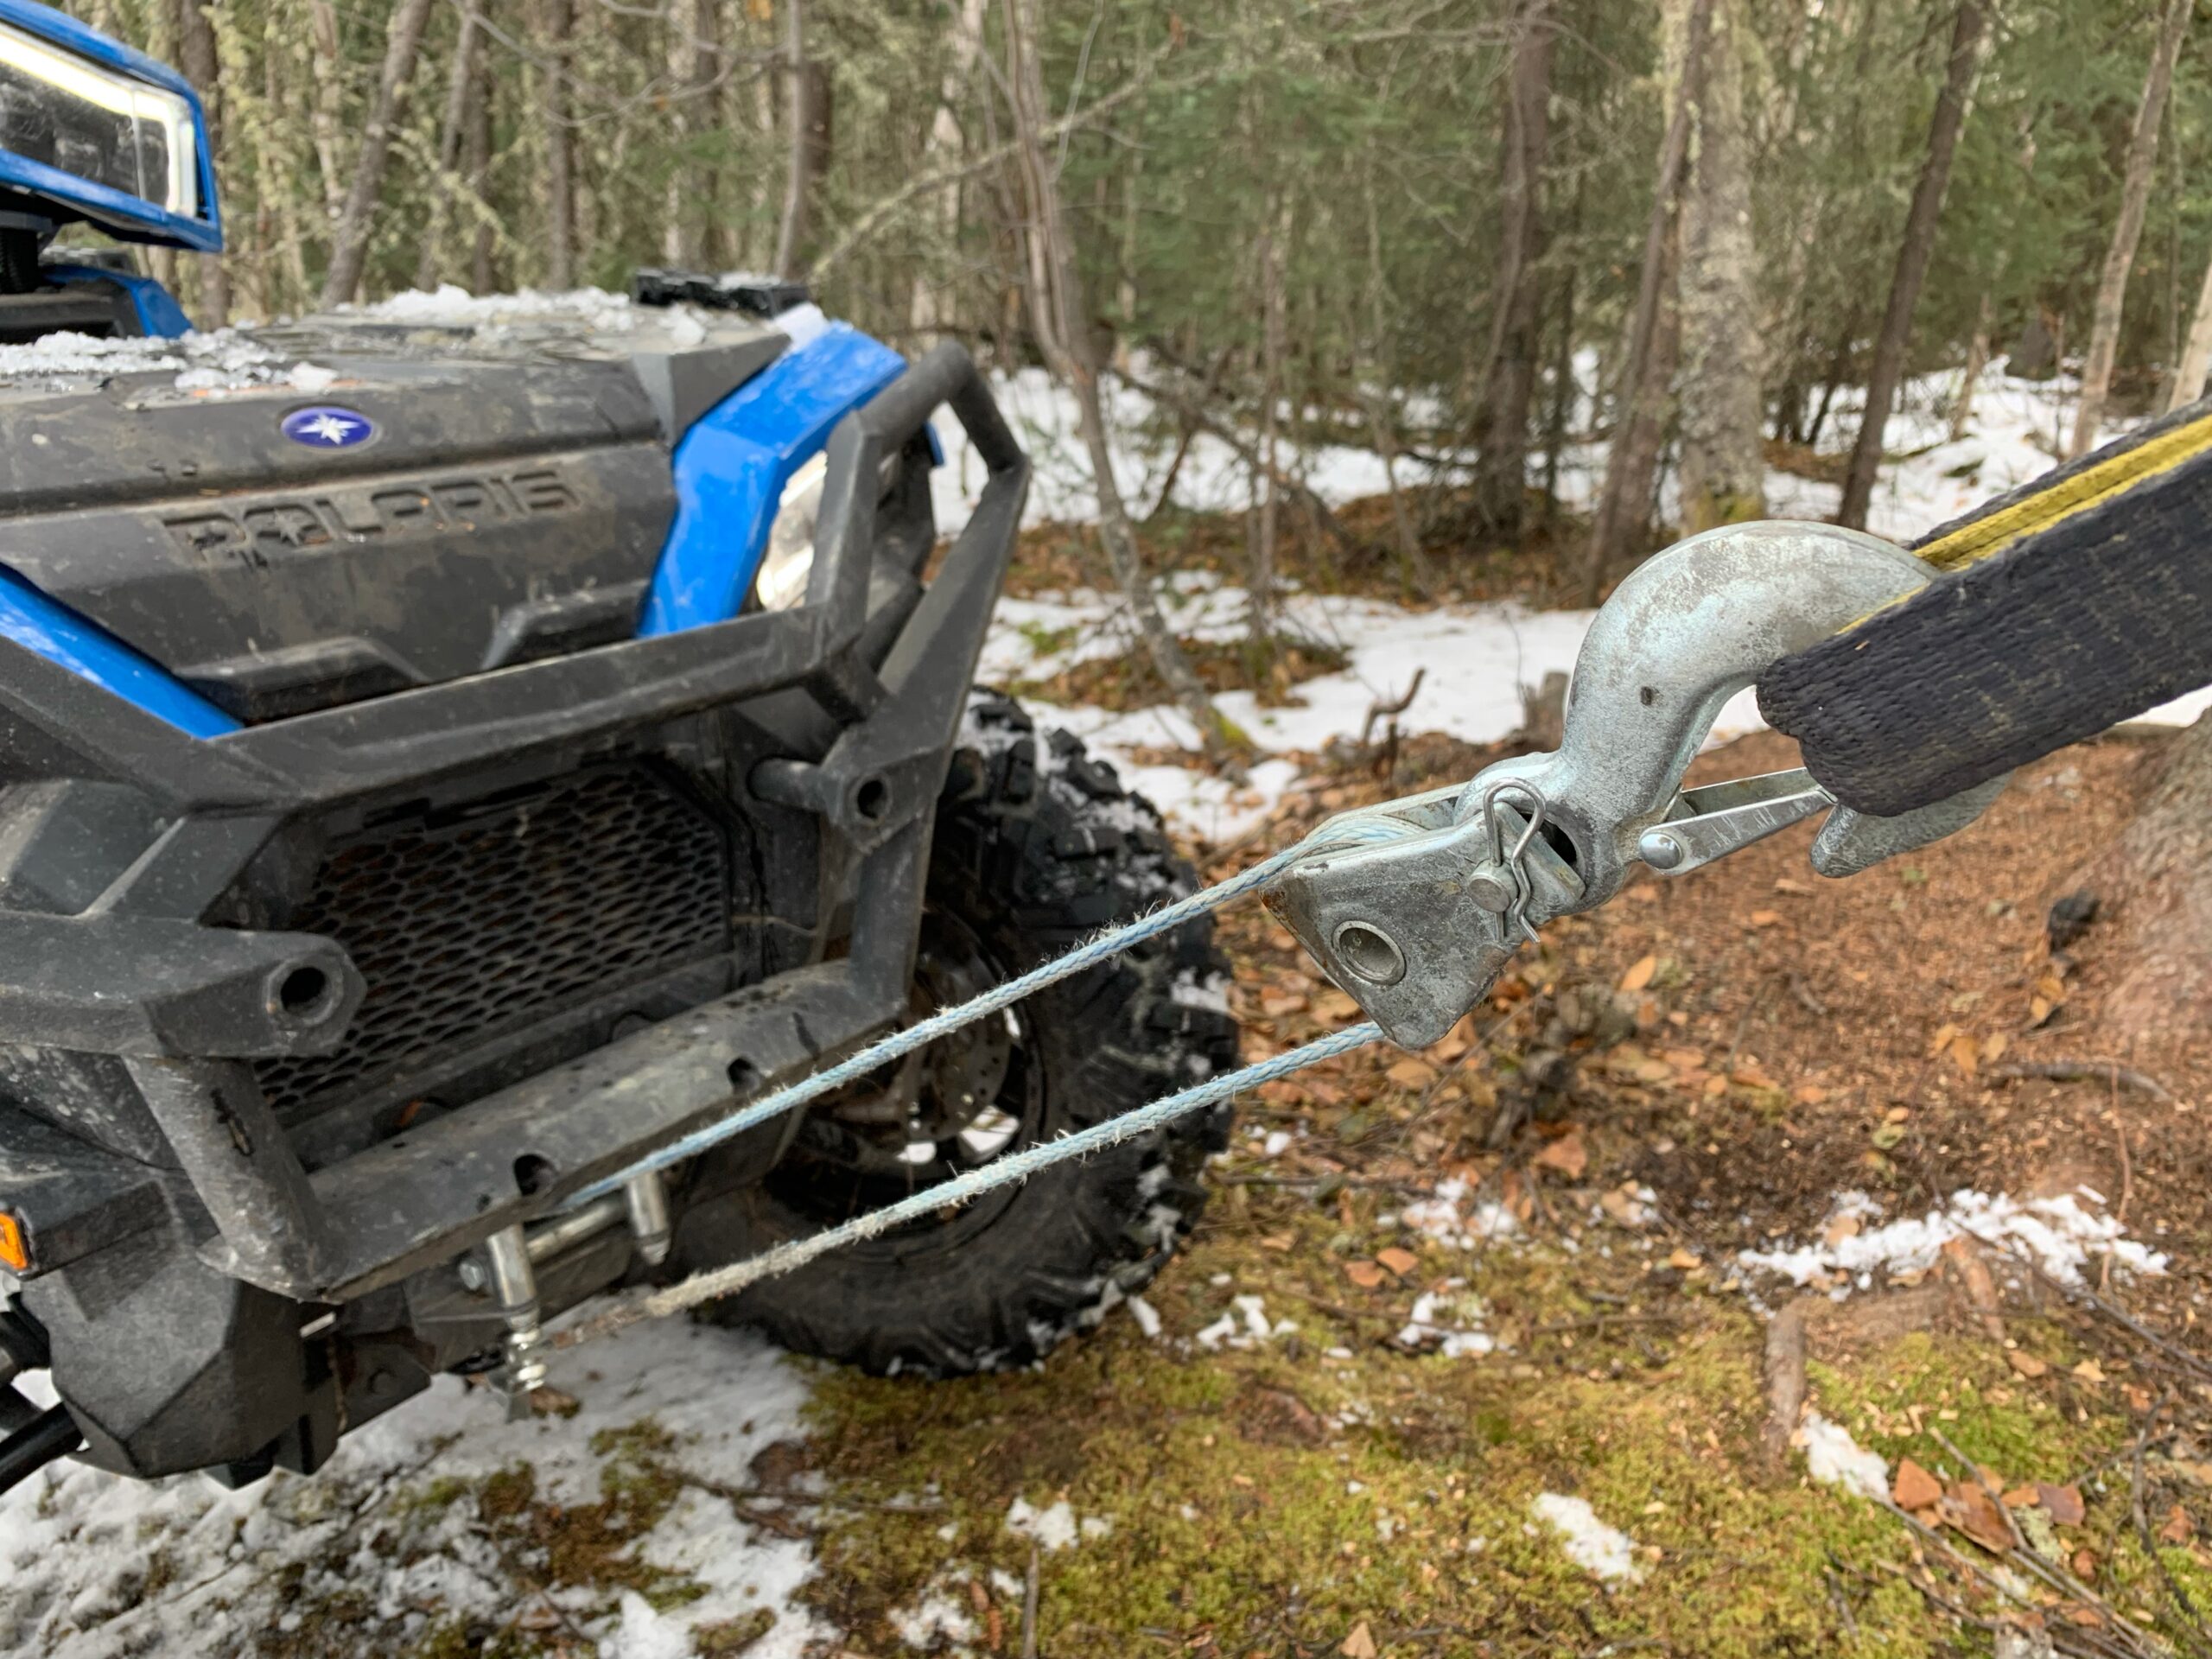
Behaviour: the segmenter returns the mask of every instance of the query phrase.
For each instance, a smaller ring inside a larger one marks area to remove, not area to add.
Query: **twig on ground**
[[[2108,1603],[2063,1567],[2049,1560],[2028,1542],[1999,1489],[1986,1477],[1979,1465],[1967,1456],[1938,1427],[1930,1423],[1927,1430],[1971,1476],[1997,1509],[2013,1542],[2009,1560],[2024,1568],[2052,1591],[2096,1610],[2115,1630],[2121,1631],[2152,1652],[2158,1650],[2146,1634],[2128,1622]]]
[[[1788,985],[1795,999],[1816,1018],[1824,1019],[1830,1017],[1830,1008],[1815,995],[1799,976],[1793,974],[1788,976]]]
[[[1021,1659],[1038,1659],[1038,1618],[1040,1583],[1040,1552],[1039,1544],[1033,1542],[1026,1577],[1023,1599],[1020,1648]]]
[[[1808,1347],[1804,1309],[1796,1300],[1783,1308],[1768,1325],[1764,1353],[1764,1373],[1769,1410],[1761,1434],[1762,1450],[1771,1469],[1779,1471],[1786,1464],[1789,1447],[1806,1401]]]
[[[1426,666],[1416,668],[1404,694],[1392,701],[1379,697],[1371,702],[1363,720],[1359,743],[1362,750],[1369,747],[1376,723],[1380,718],[1394,721],[1408,709],[1418,694],[1425,680]]]
[[[2114,1303],[2083,1284],[2067,1285],[2049,1274],[2030,1255],[2010,1243],[1984,1240],[2001,1249],[2063,1299],[2078,1300],[2158,1351],[2207,1381],[2212,1381],[2212,1364],[2156,1332]]]
[[[1831,1605],[1836,1613],[1847,1641],[1855,1643],[1859,1635],[1856,1620],[1844,1595],[1840,1583],[1833,1570],[1824,1569],[1823,1579]]]
[[[2059,1058],[2055,1059],[2002,1061],[1988,1067],[1987,1076],[2015,1079],[2032,1078],[2056,1081],[2107,1081],[2139,1090],[2163,1103],[2172,1103],[2177,1097],[2164,1084],[2143,1072],[2108,1059]]]

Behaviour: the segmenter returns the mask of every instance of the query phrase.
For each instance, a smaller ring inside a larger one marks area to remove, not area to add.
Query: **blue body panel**
[[[131,300],[143,336],[175,339],[191,331],[192,324],[175,298],[160,283],[148,276],[87,266],[61,264],[41,266],[41,273],[57,283],[98,282],[111,284],[124,290]]]
[[[44,657],[196,738],[212,738],[240,729],[239,722],[175,680],[163,669],[127,645],[47,596],[13,572],[0,566],[0,636]]]
[[[222,250],[223,239],[214,171],[202,105],[188,80],[168,66],[35,0],[0,0],[0,20],[95,62],[116,68],[183,97],[193,111],[204,218],[193,218],[161,209],[138,198],[10,152],[0,149],[0,184],[47,197],[96,221],[122,238],[212,252]]]
[[[675,448],[673,468],[678,505],[649,591],[638,631],[640,638],[669,633],[730,620],[740,613],[760,564],[785,486],[797,468],[823,447],[838,420],[887,386],[906,366],[899,354],[844,324],[833,324],[807,344],[786,353],[718,404],[690,428]]]

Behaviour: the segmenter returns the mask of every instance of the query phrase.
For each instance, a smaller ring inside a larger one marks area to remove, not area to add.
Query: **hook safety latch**
[[[1865,533],[1827,524],[1764,523],[1730,526],[1693,537],[1653,557],[1622,582],[1591,623],[1570,685],[1560,749],[1500,761],[1465,785],[1342,816],[1316,836],[1327,848],[1288,870],[1268,902],[1333,980],[1402,1047],[1432,1045],[1485,995],[1515,952],[1547,921],[1604,904],[1638,862],[1670,876],[1697,869],[1790,825],[1827,813],[1811,852],[1818,873],[1844,876],[1964,827],[2002,790],[2003,778],[1897,818],[1874,818],[1840,805],[1802,768],[1684,789],[1681,781],[1726,701],[1770,665],[1926,584],[1932,571],[1906,551]]]

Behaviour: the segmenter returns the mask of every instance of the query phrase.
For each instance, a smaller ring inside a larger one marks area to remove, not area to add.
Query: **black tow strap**
[[[2212,682],[2212,398],[2204,399],[2037,480],[1932,532],[1912,550],[1943,571],[1927,588],[1770,667],[1757,685],[1761,711],[1774,727],[1798,740],[1811,775],[1846,805],[1885,817],[1929,804]]]

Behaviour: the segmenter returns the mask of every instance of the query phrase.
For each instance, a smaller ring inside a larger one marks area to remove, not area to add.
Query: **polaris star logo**
[[[295,410],[283,419],[280,429],[284,436],[299,444],[315,448],[341,448],[357,446],[373,437],[378,430],[373,422],[356,411],[337,406],[315,406]]]

